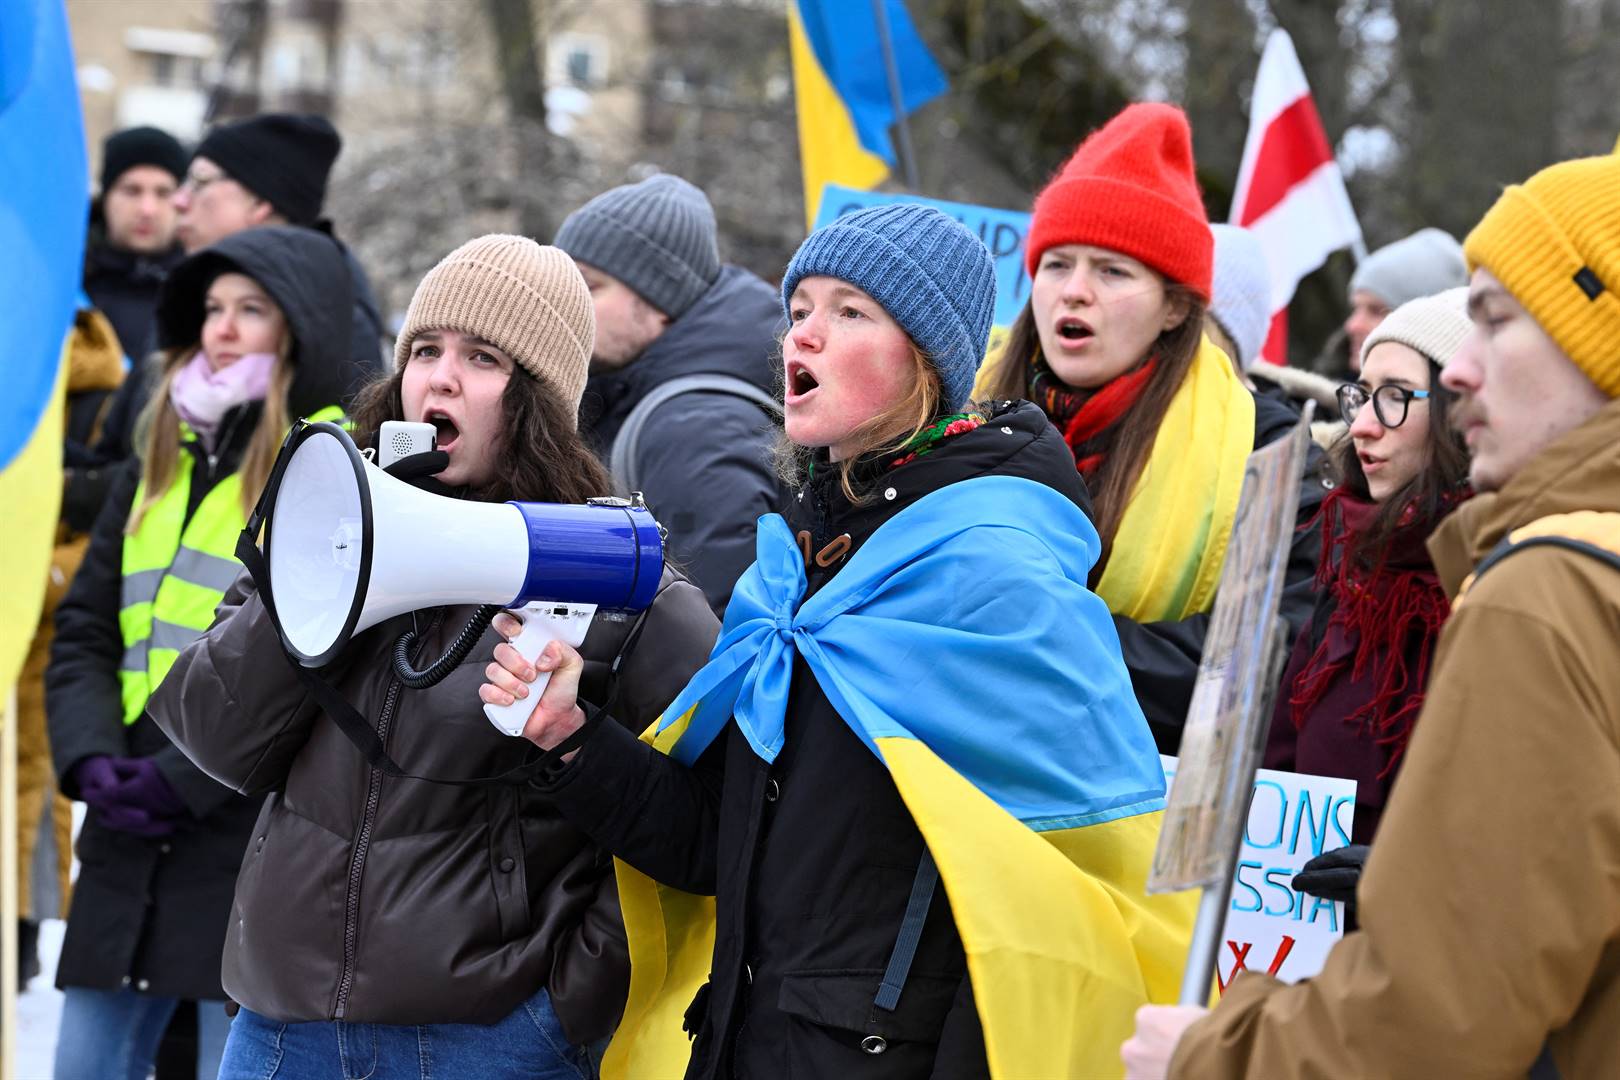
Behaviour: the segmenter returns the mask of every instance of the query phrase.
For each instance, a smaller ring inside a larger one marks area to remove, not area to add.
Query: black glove
[[[1320,854],[1311,859],[1292,880],[1292,886],[1297,891],[1330,900],[1343,902],[1353,907],[1356,902],[1356,891],[1365,861],[1370,850],[1368,845],[1353,844]]]
[[[451,489],[433,477],[448,467],[449,461],[447,451],[432,450],[406,456],[398,459],[384,469],[390,476],[435,494],[447,494]]]
[[[70,469],[64,471],[65,482],[60,517],[74,533],[84,534],[90,532],[111,488],[113,467],[102,468]]]

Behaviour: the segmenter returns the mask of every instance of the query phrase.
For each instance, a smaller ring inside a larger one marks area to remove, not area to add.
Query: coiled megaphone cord
[[[418,672],[412,665],[409,653],[417,638],[416,630],[407,631],[397,640],[394,651],[394,667],[396,675],[406,687],[417,690],[429,688],[444,680],[464,659],[492,622],[493,617],[503,609],[499,604],[479,606],[462,631],[441,657],[427,668]]]

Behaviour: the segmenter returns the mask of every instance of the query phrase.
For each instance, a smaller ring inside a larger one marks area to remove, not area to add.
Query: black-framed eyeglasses
[[[1411,389],[1394,384],[1386,384],[1371,392],[1360,384],[1346,383],[1337,388],[1337,401],[1345,423],[1353,423],[1361,408],[1371,399],[1376,417],[1382,426],[1389,429],[1398,428],[1406,420],[1411,400],[1426,400],[1431,396],[1430,391]]]
[[[199,194],[210,185],[221,180],[229,179],[229,175],[223,172],[210,176],[199,176],[188,171],[178,188],[188,190],[193,195]]]

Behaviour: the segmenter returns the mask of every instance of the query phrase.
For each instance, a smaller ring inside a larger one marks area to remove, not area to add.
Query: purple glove
[[[140,836],[166,836],[189,815],[186,807],[152,759],[115,757],[107,759],[117,780],[111,791],[100,792],[96,806],[99,822],[109,828]]]
[[[178,823],[174,818],[154,817],[146,811],[116,804],[105,807],[96,807],[97,820],[103,827],[132,835],[148,838],[168,836],[174,832]]]
[[[81,800],[93,806],[103,806],[112,791],[118,786],[119,779],[111,757],[104,755],[97,755],[82,760],[74,766],[73,778]]]

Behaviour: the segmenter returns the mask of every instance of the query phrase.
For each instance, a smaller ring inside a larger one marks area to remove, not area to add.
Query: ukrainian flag
[[[790,39],[807,222],[814,223],[824,185],[831,183],[868,190],[886,178],[896,159],[889,128],[897,121],[888,84],[887,69],[872,0],[794,0],[789,9]],[[945,92],[947,81],[918,35],[902,0],[884,0],[904,108],[908,113]]]
[[[6,527],[0,530],[0,567],[5,567],[6,587],[0,591],[0,690],[13,685],[37,625],[59,511],[62,482],[63,394],[66,346],[80,284],[88,205],[88,173],[81,113],[65,10],[61,0],[0,0],[0,254],[0,291],[9,319],[5,393],[0,396],[0,506],[5,508]]]
[[[862,546],[834,579],[806,601],[803,559],[786,523],[775,514],[760,519],[756,562],[739,582],[712,658],[644,739],[688,765],[733,723],[763,760],[773,760],[782,747],[794,658],[802,655],[838,714],[886,766],[936,861],[965,949],[993,1077],[1115,1077],[1123,1071],[1118,1053],[1140,1005],[1176,1001],[1195,914],[1194,895],[1149,896],[1144,889],[1163,815],[1163,769],[1130,685],[1108,609],[1084,584],[1101,548],[1095,529],[1074,504],[1042,484],[1011,477],[981,477],[934,492],[896,515]],[[713,947],[713,900],[665,887],[621,862],[616,869],[632,964],[630,1001],[603,1066],[609,1077],[679,1076],[689,1056],[681,1015],[709,973]]]

